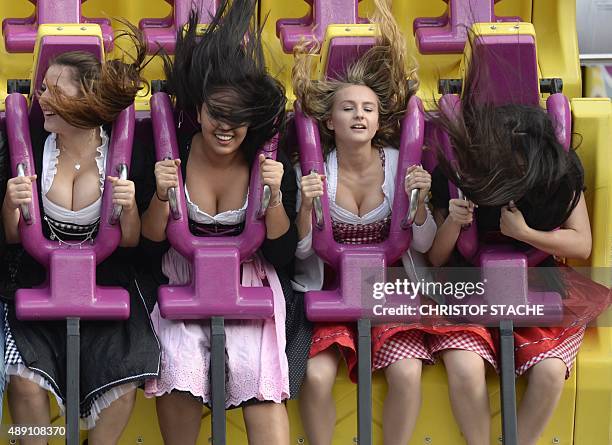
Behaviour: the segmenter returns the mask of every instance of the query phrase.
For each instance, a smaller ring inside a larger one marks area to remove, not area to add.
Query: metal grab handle
[[[315,220],[317,229],[321,230],[324,226],[323,210],[322,205],[321,198],[322,197],[318,196],[314,198],[313,199],[313,206],[315,214]],[[309,172],[312,173],[318,173],[317,171],[313,169]]]
[[[20,205],[21,215],[26,224],[30,225],[32,222],[30,211],[28,204],[22,204]],[[17,176],[20,177],[24,177],[26,176],[25,171],[25,166],[23,163],[19,163],[18,165],[17,163]]]
[[[266,184],[263,188],[261,204],[258,214],[259,219],[260,218],[264,216],[270,203],[271,197],[271,190],[270,186]]]
[[[172,187],[167,190],[167,196],[169,202],[170,212],[174,220],[178,220],[181,216],[181,214],[178,206],[177,195],[177,187]],[[172,160],[171,156],[163,159],[166,160]]]
[[[460,188],[457,188],[457,191],[458,199],[466,201],[468,201],[468,200],[465,195]],[[463,226],[462,224],[462,229],[467,229],[472,225],[470,224],[464,224]]]
[[[402,220],[401,228],[405,230],[411,226],[415,220],[418,209],[418,198],[420,190],[421,189],[415,188],[411,190],[411,191],[408,211],[403,221]]]
[[[113,210],[109,220],[110,225],[115,225],[119,221],[122,211],[122,206],[117,204],[113,206]],[[119,175],[119,179],[126,180],[128,176],[128,168],[126,164],[122,163],[117,168]]]
[[[170,212],[173,218],[173,219],[178,220],[181,216],[181,214],[178,207],[177,196],[177,189],[176,187],[172,187],[167,190],[167,194],[170,208]]]
[[[467,201],[467,199],[461,189],[457,188],[458,199],[461,200]]]

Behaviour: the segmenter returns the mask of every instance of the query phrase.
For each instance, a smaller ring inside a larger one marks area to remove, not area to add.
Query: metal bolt
[[[357,443],[355,444],[359,443],[358,439],[357,437],[353,437],[353,443]]]
[[[374,31],[374,26],[373,28],[372,26],[367,29],[370,31]]]
[[[513,28],[518,30],[519,28],[520,30],[520,25],[519,24],[515,24]]]
[[[80,29],[83,31],[86,31],[88,29],[84,26],[83,25]]]
[[[17,441],[16,443],[16,439],[12,438],[11,440],[10,438],[9,444],[12,445],[16,445]]]
[[[349,27],[345,28],[346,33],[347,32],[350,32],[352,30],[350,29],[352,28]]]
[[[491,24],[490,29],[495,30],[497,29],[497,26],[496,25],[492,25]]]
[[[58,32],[59,31],[63,30],[63,28],[64,27],[60,26],[58,27],[57,28]]]
[[[558,437],[554,437],[552,441],[553,444],[558,444],[560,443],[560,439]]]
[[[503,442],[503,436],[500,435],[498,438],[498,442],[501,443]]]
[[[298,437],[297,442],[297,444],[303,444],[305,443],[305,439],[302,437]]]
[[[432,442],[432,438],[428,436],[427,435],[424,439],[424,443],[427,444],[431,444]]]
[[[137,444],[141,444],[144,443],[144,440],[142,436],[137,436],[136,442]]]

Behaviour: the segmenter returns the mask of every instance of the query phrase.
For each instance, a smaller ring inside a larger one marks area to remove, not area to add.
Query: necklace
[[[74,169],[77,171],[79,171],[81,167],[81,163],[70,154],[66,149],[62,147],[60,150],[62,154],[65,154],[72,159],[73,162],[74,160]]]
[[[76,158],[62,145],[58,139],[56,139],[56,144],[58,147],[61,153],[64,154],[70,158],[71,158],[74,163],[74,168],[77,172],[80,170],[81,166],[81,159]],[[94,129],[92,140],[94,136],[95,138],[95,131]]]

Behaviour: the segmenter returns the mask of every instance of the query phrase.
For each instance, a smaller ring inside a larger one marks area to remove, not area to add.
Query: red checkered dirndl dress
[[[420,359],[430,363],[434,362],[425,343],[425,333],[421,330],[419,325],[409,325],[397,323],[376,326],[372,328],[372,369],[376,370],[384,368],[401,359],[410,358]],[[317,323],[314,328],[310,356],[313,357],[322,351],[334,346],[338,347],[346,361],[351,379],[356,382],[357,347],[356,324],[325,323]],[[368,224],[356,225],[332,221],[334,238],[338,242],[350,244],[368,244],[381,242],[388,236],[391,219],[390,215],[383,220]],[[326,277],[334,272],[326,268]]]
[[[520,376],[529,370],[533,366],[547,358],[557,358],[563,361],[567,367],[566,378],[568,378],[584,336],[587,324],[594,319],[609,306],[612,300],[612,290],[593,281],[569,267],[557,262],[558,268],[565,287],[566,295],[563,301],[564,311],[564,320],[561,327],[516,327],[514,332],[515,346],[515,362],[516,374]]]
[[[384,368],[401,359],[410,358],[420,359],[430,363],[433,361],[425,343],[425,335],[418,325],[410,325],[395,323],[372,327],[372,369],[376,370]],[[351,380],[356,381],[357,348],[357,332],[355,324],[325,323],[319,323],[314,325],[310,358],[331,347],[337,346],[345,359]],[[391,214],[382,220],[367,224],[350,224],[336,221],[332,221],[333,233],[334,238],[337,242],[349,244],[370,244],[382,242],[388,237],[391,221]],[[326,283],[332,283],[333,270],[325,268]],[[382,167],[385,165],[384,150],[379,150]]]

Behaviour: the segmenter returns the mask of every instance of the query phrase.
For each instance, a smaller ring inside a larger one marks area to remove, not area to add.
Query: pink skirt
[[[249,320],[225,321],[226,342],[226,407],[236,407],[252,399],[279,403],[289,397],[289,379],[288,364],[285,352],[285,305],[283,292],[274,268],[258,256],[242,265],[242,286],[262,286],[265,278],[273,291],[274,301],[274,318],[267,320]],[[174,390],[187,391],[207,404],[210,400],[210,382],[209,378],[210,356],[210,327],[209,322],[168,320],[161,317],[157,304],[151,316],[155,331],[161,344],[161,369],[159,378],[146,380],[145,395],[149,397],[161,396]],[[172,249],[163,258],[162,271],[169,279],[169,284],[183,284],[189,282],[191,274],[191,266],[179,253]]]

